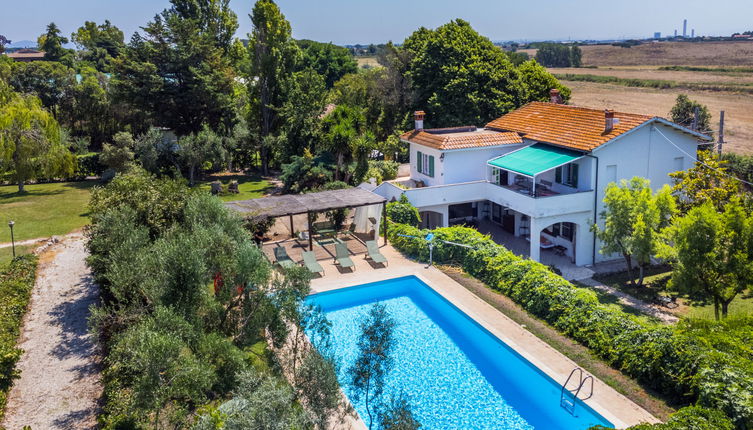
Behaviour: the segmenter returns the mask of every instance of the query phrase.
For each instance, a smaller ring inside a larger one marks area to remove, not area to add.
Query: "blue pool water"
[[[586,429],[595,424],[614,426],[582,402],[577,403],[574,416],[560,407],[560,385],[554,381],[418,279],[414,277],[403,277],[309,296],[307,302],[321,306],[331,323],[335,353],[341,364],[338,378],[346,394],[352,400],[346,372],[356,357],[360,325],[373,303],[382,302],[397,324],[395,334],[394,365],[386,380],[385,397],[402,392],[409,398],[413,413],[425,429],[534,429],[569,430]],[[365,403],[353,404],[360,416],[366,418]]]

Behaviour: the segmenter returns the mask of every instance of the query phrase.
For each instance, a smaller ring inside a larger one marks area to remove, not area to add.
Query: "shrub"
[[[410,203],[405,195],[403,194],[398,202],[391,202],[387,204],[387,216],[392,222],[417,227],[420,222],[420,218],[418,210],[413,206]]]
[[[78,180],[82,180],[90,176],[98,177],[105,171],[106,167],[100,163],[100,154],[93,152],[88,153],[76,156],[77,163],[76,164],[76,169],[73,176],[73,179]]]
[[[16,346],[22,320],[27,308],[34,282],[37,263],[37,258],[32,255],[25,255],[15,259],[5,267],[0,267],[0,419],[2,419],[7,394],[15,379],[19,377],[20,373],[15,367],[23,351]]]
[[[636,317],[600,304],[593,290],[575,287],[540,263],[520,258],[476,230],[464,227],[450,227],[433,230],[437,239],[470,245],[473,249],[435,242],[434,262],[459,264],[471,275],[486,283],[489,287],[506,295],[532,314],[542,319],[566,335],[586,346],[609,364],[677,401],[687,404],[695,402],[700,406],[721,410],[741,429],[753,429],[753,355],[747,346],[753,338],[753,317],[745,319],[730,319],[721,323],[689,320],[672,327],[647,322]],[[406,224],[393,224],[389,232],[391,244],[406,254],[421,259],[429,257],[425,241],[399,235],[423,237],[427,232]],[[678,416],[676,423],[690,414],[698,415],[695,409]],[[718,414],[704,412],[704,419],[715,420]],[[690,428],[715,428],[699,426]],[[721,420],[722,429],[726,420]]]

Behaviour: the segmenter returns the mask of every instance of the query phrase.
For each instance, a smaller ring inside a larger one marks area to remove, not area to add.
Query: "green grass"
[[[13,258],[13,251],[11,247],[4,247],[0,249],[0,267],[2,267],[9,263]],[[31,253],[37,246],[35,243],[31,245],[17,245],[15,248],[16,256],[19,256]]]
[[[621,272],[603,275],[595,275],[594,279],[647,302],[651,302],[657,294],[666,294],[666,284],[672,273],[670,267],[662,265],[648,268],[644,280],[644,285],[640,287],[633,287],[630,283],[626,272]],[[679,307],[672,309],[664,309],[681,316],[714,320],[714,308],[713,303],[694,301],[681,296],[678,301]],[[738,295],[730,305],[729,315],[732,316],[753,314],[753,290]],[[634,271],[635,276],[638,273]]]
[[[707,91],[722,91],[746,93],[753,93],[753,84],[745,83],[736,84],[692,82],[682,82],[666,80],[652,79],[624,78],[613,76],[609,76],[586,74],[557,74],[553,75],[559,80],[589,82],[620,85],[630,87],[665,89],[677,89]]]
[[[234,194],[224,193],[219,197],[224,201],[244,200],[258,198],[266,194],[273,188],[271,184],[257,175],[240,175],[217,175],[208,177],[198,185],[200,189],[210,193],[211,188],[210,183],[216,180],[220,180],[223,185],[223,190],[227,190],[227,186],[231,180],[237,180],[239,184],[239,194]]]
[[[9,229],[7,225],[10,220],[15,221],[14,232],[15,240],[18,241],[66,234],[83,226],[88,222],[87,207],[91,189],[98,181],[75,182],[38,184],[26,185],[26,193],[18,194],[16,185],[0,186],[0,243],[11,242]]]
[[[662,66],[658,68],[658,70],[675,71],[709,72],[716,73],[731,73],[735,74],[740,73],[753,73],[753,67],[725,67],[703,66],[679,66],[675,65],[673,66]]]

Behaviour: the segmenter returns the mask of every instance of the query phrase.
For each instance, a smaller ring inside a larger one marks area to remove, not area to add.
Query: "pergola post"
[[[312,220],[311,213],[312,212],[308,211],[306,212],[307,216],[308,229],[309,243],[309,251],[313,251],[313,239]]]
[[[383,204],[383,212],[382,216],[384,225],[384,244],[387,245],[388,243],[388,228],[387,211],[386,207],[388,202],[384,201]],[[378,231],[377,234],[378,236]]]
[[[290,226],[291,236],[292,237],[295,239],[295,232],[294,227],[293,216],[292,213],[289,217]]]

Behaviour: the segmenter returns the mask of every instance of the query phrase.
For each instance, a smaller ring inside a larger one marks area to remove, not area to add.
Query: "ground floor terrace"
[[[545,264],[554,266],[570,273],[569,279],[588,278],[593,273],[582,267],[594,263],[594,236],[590,229],[593,216],[591,212],[580,212],[561,215],[536,217],[488,200],[461,203],[419,207],[422,228],[433,228],[452,225],[467,225],[491,236],[493,240],[521,256],[528,257]],[[580,270],[574,269],[581,266]]]
[[[387,244],[379,248],[389,261],[389,270],[374,270],[370,263],[363,259],[355,259],[356,269],[352,272],[340,272],[333,261],[323,261],[326,276],[312,280],[312,294],[343,289],[348,287],[408,276],[415,276],[485,329],[559,384],[563,384],[577,364],[518,324],[438,269],[407,258]],[[659,421],[648,412],[597,378],[594,382],[593,396],[585,401],[588,406],[608,420],[617,428],[625,428],[644,422],[654,423]],[[339,428],[361,430],[367,428],[363,421],[356,416]]]

